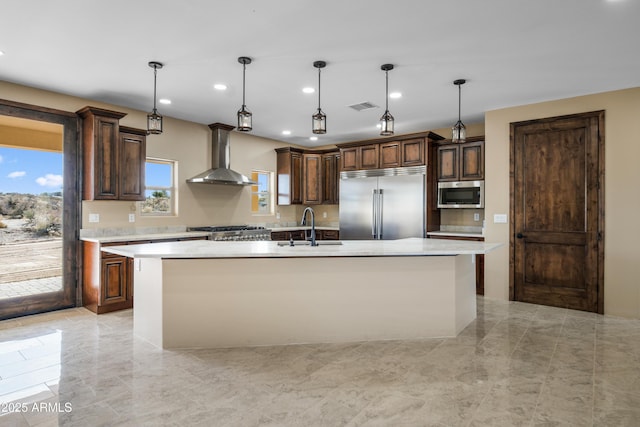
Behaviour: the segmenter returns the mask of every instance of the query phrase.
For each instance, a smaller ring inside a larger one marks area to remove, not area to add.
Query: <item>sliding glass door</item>
[[[80,202],[79,196],[81,183],[79,169],[78,119],[75,114],[0,100],[0,220],[0,319],[4,319],[75,306],[79,259],[78,242]]]

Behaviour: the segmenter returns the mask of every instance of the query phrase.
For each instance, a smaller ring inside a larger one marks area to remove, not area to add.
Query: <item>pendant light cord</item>
[[[244,110],[245,104],[245,81],[246,65],[247,64],[243,63],[243,102],[242,106]]]
[[[458,85],[459,91],[459,118],[458,122],[461,122],[461,86],[460,84]]]
[[[157,76],[157,67],[158,66],[154,65],[154,105],[153,109],[154,115],[157,111],[156,106],[156,98]]]
[[[386,104],[385,111],[388,112],[388,70],[385,70],[386,82],[386,87],[385,100]]]
[[[321,69],[319,66],[318,69],[318,109],[320,112],[321,106],[321,79],[320,75],[321,73]]]

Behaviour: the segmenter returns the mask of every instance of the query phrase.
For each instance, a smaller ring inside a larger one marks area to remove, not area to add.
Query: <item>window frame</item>
[[[145,196],[145,201],[138,202],[140,215],[144,217],[173,217],[178,216],[178,189],[177,185],[178,167],[178,161],[176,160],[153,157],[145,157],[145,168],[147,163],[165,164],[171,166],[171,187],[155,186],[147,186],[146,177],[145,178],[145,186],[144,190]],[[146,195],[147,191],[168,191],[171,195],[169,198],[170,201],[169,206],[169,212],[150,212],[146,213],[142,209],[146,200]]]
[[[275,196],[274,191],[275,187],[274,182],[275,173],[272,171],[257,169],[251,169],[252,180],[254,174],[262,174],[268,176],[268,189],[266,192],[262,191],[254,191],[254,187],[259,187],[256,185],[251,185],[251,194],[250,211],[252,216],[273,216],[275,211]],[[254,196],[258,196],[264,193],[268,194],[268,212],[253,211],[253,200]]]

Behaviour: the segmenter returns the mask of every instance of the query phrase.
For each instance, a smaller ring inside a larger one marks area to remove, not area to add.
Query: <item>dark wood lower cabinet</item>
[[[477,254],[475,258],[476,272],[476,295],[484,295],[484,254]],[[435,236],[433,235],[428,238],[437,239],[454,240],[477,241],[484,241],[484,237],[470,237],[448,236]]]
[[[285,241],[293,239],[294,241],[301,240],[306,240],[306,236],[310,233],[305,230],[292,230],[290,231],[281,231],[271,232],[271,240],[276,241]],[[316,240],[339,240],[339,230],[320,230],[316,229]]]
[[[206,237],[188,237],[176,239],[165,239],[138,241],[131,241],[107,243],[102,244],[95,242],[83,242],[84,260],[82,279],[83,306],[88,309],[98,314],[132,308],[134,297],[134,282],[133,278],[134,266],[134,259],[100,251],[102,247],[164,242],[170,242],[188,240],[206,240]]]

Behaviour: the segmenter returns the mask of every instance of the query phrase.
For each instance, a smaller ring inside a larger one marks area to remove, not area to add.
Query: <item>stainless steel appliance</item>
[[[237,225],[233,225],[231,226],[212,226],[188,227],[186,231],[206,231],[211,233],[209,240],[220,241],[262,241],[271,240],[271,230],[261,226]]]
[[[395,168],[355,171],[343,171],[340,175],[340,197],[339,212],[341,240],[395,239],[425,236],[425,200],[426,166]]]
[[[476,181],[438,182],[438,193],[437,208],[484,208],[484,181],[479,180]]]

